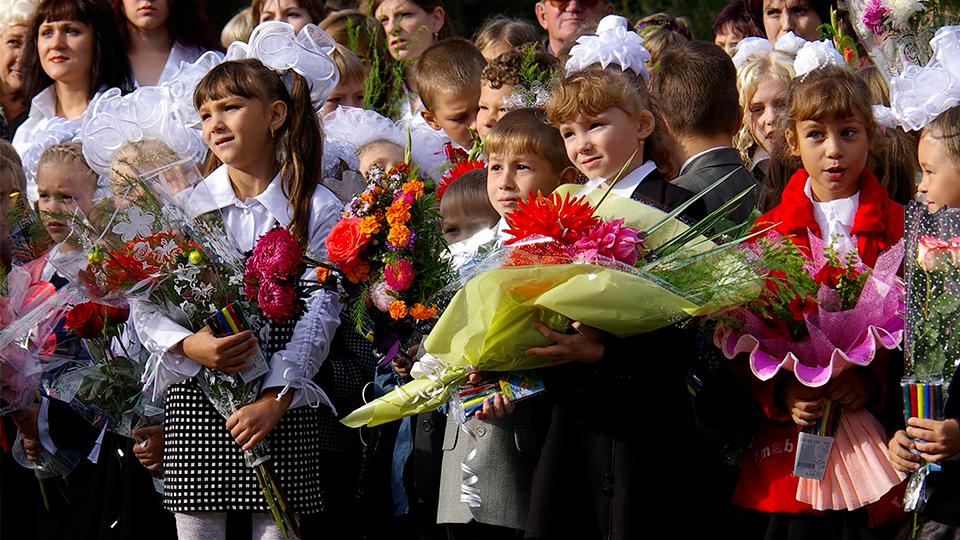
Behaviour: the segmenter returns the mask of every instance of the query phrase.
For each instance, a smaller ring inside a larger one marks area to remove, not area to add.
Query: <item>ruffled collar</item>
[[[805,191],[809,175],[805,169],[801,168],[794,173],[783,192],[780,205],[791,210],[780,215],[781,225],[777,228],[788,234],[805,234],[806,229],[811,229],[820,237],[821,231],[814,218],[813,203]],[[888,229],[884,217],[884,205],[887,198],[886,193],[875,176],[867,167],[860,175],[860,187],[859,198],[850,232],[851,236],[866,233],[882,233]]]

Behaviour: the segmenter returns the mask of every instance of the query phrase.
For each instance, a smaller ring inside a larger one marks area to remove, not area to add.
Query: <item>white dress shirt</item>
[[[17,130],[12,141],[13,145],[22,158],[24,152],[30,144],[35,134],[43,130],[50,119],[56,117],[57,99],[55,85],[51,85],[33,97],[27,119]],[[86,114],[90,107],[105,91],[107,87],[101,87],[89,101],[87,109],[72,121],[82,126],[85,120]]]
[[[168,82],[179,70],[181,62],[193,63],[206,51],[199,47],[185,45],[179,42],[174,42],[163,69],[157,82],[154,86],[158,86],[165,82]],[[134,86],[140,88],[142,84],[134,78]]]
[[[652,160],[648,160],[632,171],[624,175],[614,186],[612,190],[613,194],[626,198],[631,198],[633,193],[636,189],[649,174],[656,170],[657,166]],[[588,181],[585,186],[604,190],[607,188],[602,185],[607,179],[603,177],[598,177]]]
[[[844,253],[857,250],[856,238],[850,234],[859,204],[859,191],[849,197],[825,202],[816,201],[813,196],[810,179],[808,177],[804,189],[805,193],[812,203],[814,218],[821,230],[821,238],[828,244]]]
[[[281,396],[291,389],[296,390],[290,408],[323,403],[330,405],[328,397],[311,381],[327,356],[333,336],[339,324],[339,296],[334,292],[321,288],[306,299],[306,311],[294,328],[293,336],[286,348],[277,352],[268,360],[269,370],[264,377],[262,388],[282,387]],[[220,211],[232,242],[239,251],[247,252],[253,249],[257,239],[277,225],[288,227],[292,218],[292,208],[282,189],[279,177],[275,177],[262,194],[242,201],[237,198],[225,166],[221,166],[194,189],[191,195],[191,204],[196,210]],[[136,301],[131,310],[136,329],[148,351],[158,357],[151,383],[157,396],[170,385],[194,376],[199,372],[200,364],[182,355],[174,354],[169,350],[194,333],[173,320],[170,313],[158,306]],[[342,203],[326,188],[318,185],[311,199],[307,247],[311,257],[321,260],[327,259],[324,240],[341,215]],[[303,278],[308,279],[312,272],[308,271]]]

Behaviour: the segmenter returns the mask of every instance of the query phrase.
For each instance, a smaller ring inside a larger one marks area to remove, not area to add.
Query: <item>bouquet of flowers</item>
[[[886,74],[887,78],[900,74],[908,64],[924,65],[931,59],[932,51],[929,42],[938,28],[960,22],[960,11],[956,2],[947,0],[849,0],[848,8],[853,18],[853,27],[874,63]]]
[[[759,380],[768,381],[783,369],[791,371],[798,381],[809,387],[820,387],[851,366],[867,366],[873,361],[878,350],[898,348],[903,336],[903,284],[897,274],[903,255],[902,243],[882,254],[872,270],[862,264],[855,252],[843,253],[827,246],[816,235],[810,234],[811,257],[807,258],[795,247],[785,253],[774,270],[770,271],[765,289],[757,300],[719,314],[714,342],[728,359],[732,359],[741,353],[748,353],[751,371]],[[876,501],[903,479],[887,462],[885,436],[881,425],[868,411],[860,410],[841,413],[834,443],[830,451],[823,480],[801,477],[796,498],[818,509],[854,509]],[[852,482],[848,471],[874,471]]]
[[[957,285],[960,274],[960,210],[944,207],[934,214],[929,213],[925,205],[911,201],[906,210],[906,261],[905,266],[907,309],[906,342],[906,376],[904,382],[904,416],[942,419],[944,405],[949,387],[960,363],[960,343],[950,337],[960,312],[960,290]],[[925,462],[919,470],[911,474],[904,500],[905,509],[909,511],[919,510],[927,499],[925,484],[927,475],[939,471],[939,465]]]
[[[720,308],[748,301],[760,291],[760,280],[751,262],[731,248],[737,241],[720,247],[712,242],[730,231],[721,231],[708,238],[702,234],[715,228],[746,191],[691,228],[675,218],[696,198],[668,214],[637,202],[596,190],[586,194],[578,193],[582,186],[562,186],[549,196],[535,195],[506,217],[514,238],[474,268],[476,275],[459,289],[423,345],[428,354],[417,363],[415,380],[349,414],[342,422],[349,426],[375,425],[436,408],[448,400],[449,391],[463,383],[470,371],[512,371],[549,366],[549,359],[524,355],[527,348],[544,345],[547,341],[531,324],[537,321],[562,332],[575,320],[621,338],[662,328],[690,316],[708,314]],[[719,180],[705,192],[726,180]]]
[[[449,281],[451,274],[449,264],[442,255],[447,248],[439,225],[440,220],[435,197],[426,191],[424,183],[406,163],[400,163],[387,172],[374,168],[369,172],[367,189],[352,200],[343,217],[332,229],[326,240],[328,258],[346,279],[354,325],[362,336],[372,334],[379,350],[385,354],[384,362],[390,360],[402,341],[412,333],[416,327],[435,318],[439,309],[434,297]]]

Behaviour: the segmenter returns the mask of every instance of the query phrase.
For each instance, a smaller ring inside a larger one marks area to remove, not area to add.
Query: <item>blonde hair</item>
[[[457,212],[471,217],[487,219],[487,227],[494,227],[499,220],[500,216],[489,200],[487,192],[487,172],[484,167],[466,172],[451,182],[444,192],[440,204],[440,212],[443,217],[452,212]]]
[[[417,62],[416,79],[418,92],[425,108],[431,111],[440,103],[445,95],[459,91],[472,85],[479,87],[481,75],[486,63],[479,49],[470,41],[460,38],[452,38],[435,43],[425,51]]]
[[[350,49],[343,45],[337,43],[330,56],[337,66],[340,74],[340,80],[339,84],[343,84],[347,82],[354,81],[364,82],[368,74],[369,70],[356,55]]]
[[[752,159],[758,143],[754,139],[751,128],[752,122],[750,110],[750,104],[760,83],[769,78],[775,79],[788,86],[794,75],[793,63],[789,56],[781,52],[775,51],[755,57],[748,61],[738,73],[737,80],[737,86],[739,94],[739,101],[743,116],[743,121],[740,129],[734,138],[734,145],[739,152],[749,171],[753,167]]]
[[[487,155],[509,152],[533,154],[542,157],[548,162],[555,173],[559,173],[572,165],[566,153],[562,137],[556,127],[548,123],[546,115],[542,110],[534,108],[520,108],[512,111],[503,116],[487,134],[484,140],[484,150]]]
[[[85,159],[82,152],[82,144],[78,141],[65,143],[51,146],[44,150],[37,163],[37,171],[46,166],[66,164],[78,166],[78,171],[91,177],[95,185],[98,177],[96,173],[90,168]]]
[[[505,43],[511,50],[532,42],[538,42],[540,38],[537,29],[527,20],[498,16],[488,20],[474,35],[473,42],[481,52],[496,43]]]
[[[220,35],[220,40],[224,49],[228,48],[234,41],[247,42],[255,26],[252,15],[252,11],[251,7],[247,7],[234,15],[226,24],[223,28]]]
[[[624,72],[618,69],[605,69],[598,66],[593,66],[565,75],[554,89],[546,106],[546,112],[551,123],[556,126],[583,116],[591,117],[596,116],[611,108],[619,108],[634,118],[639,118],[644,109],[653,115],[655,122],[654,130],[644,143],[644,160],[653,160],[657,165],[659,170],[669,177],[673,167],[671,150],[666,135],[663,131],[661,117],[655,103],[642,79],[631,72]]]

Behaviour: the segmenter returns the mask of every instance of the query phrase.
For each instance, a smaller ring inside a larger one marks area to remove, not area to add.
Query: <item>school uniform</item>
[[[725,181],[704,195],[703,200],[709,212],[713,211],[746,189],[754,188],[749,194],[742,198],[730,214],[730,220],[741,222],[749,218],[755,207],[758,184],[755,178],[744,167],[739,154],[734,148],[727,146],[707,150],[690,157],[681,167],[679,175],[670,182],[695,193],[699,193],[724,176],[730,175]]]
[[[204,395],[194,377],[201,373],[201,364],[169,350],[193,333],[156,306],[142,302],[134,302],[131,316],[147,350],[157,357],[158,367],[150,383],[158,394],[166,390],[163,465],[165,484],[164,505],[173,512],[269,511],[252,469],[247,467],[240,448],[225,427],[225,420]],[[263,377],[262,388],[280,387],[294,394],[289,408],[267,438],[272,462],[292,509],[304,515],[323,511],[324,462],[319,451],[324,439],[332,435],[322,429],[323,419],[317,406],[330,400],[312,380],[326,358],[339,320],[339,298],[334,292],[319,290],[306,299],[306,310],[299,320],[270,326],[268,339],[261,343],[270,369]],[[260,195],[240,201],[234,191],[225,166],[219,167],[189,194],[191,207],[198,214],[220,211],[233,243],[242,252],[251,252],[258,238],[276,226],[289,226],[293,211],[277,176]],[[330,191],[319,185],[311,197],[307,247],[319,260],[325,257],[324,239],[338,219],[342,205]]]

